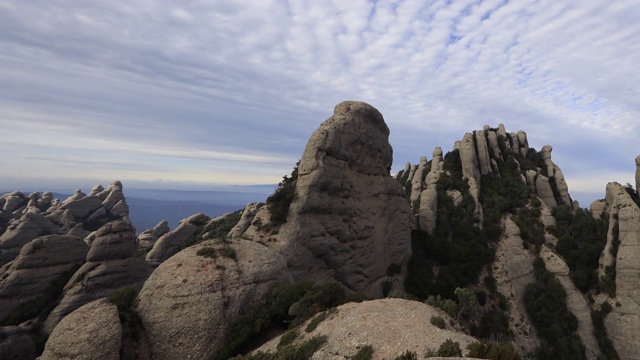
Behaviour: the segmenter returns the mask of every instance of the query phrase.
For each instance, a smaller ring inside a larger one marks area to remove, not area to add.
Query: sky
[[[531,147],[553,146],[552,160],[563,170],[572,196],[586,208],[591,200],[604,197],[605,185],[611,181],[635,184],[635,157],[640,154],[640,1],[578,0],[443,1],[285,0],[140,1],[1,0],[0,13],[0,190],[81,188],[87,192],[94,184],[121,180],[126,188],[140,188],[208,190],[227,185],[275,184],[288,174],[301,155],[312,132],[332,114],[334,106],[344,100],[363,100],[380,110],[391,131],[390,142],[394,149],[394,173],[425,155],[430,159],[434,147],[441,146],[446,153],[467,132],[504,123],[508,132],[526,131]]]

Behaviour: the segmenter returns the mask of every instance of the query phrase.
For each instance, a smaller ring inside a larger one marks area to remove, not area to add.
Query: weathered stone
[[[419,222],[419,229],[427,232],[432,235],[435,228],[437,217],[437,206],[438,194],[435,188],[427,188],[422,192],[420,197]]]
[[[182,248],[183,248],[192,240],[194,235],[200,231],[209,219],[206,215],[200,213],[190,216],[189,218],[182,220],[176,229],[161,236],[155,243],[153,247],[146,257],[146,261],[155,264],[159,264],[178,252]]]
[[[487,136],[489,149],[492,154],[494,159],[502,159],[502,156],[498,140],[498,137],[495,131],[487,131]]]
[[[473,139],[473,135],[470,133],[466,133],[463,138],[460,144],[460,156],[462,164],[462,169],[463,177],[469,179],[473,178],[478,185],[480,178],[480,171],[478,168],[478,163],[477,156]]]
[[[28,213],[19,220],[11,224],[8,228],[0,237],[0,266],[5,264],[9,261],[13,260],[20,252],[20,248],[39,236],[55,233],[57,232],[57,226],[44,216],[40,214]]]
[[[423,179],[426,175],[427,159],[425,156],[422,156],[419,163],[417,170],[415,172],[413,177],[411,181],[412,186],[411,189],[410,200],[413,204],[413,201],[418,200],[420,196],[420,192],[422,191],[423,187]]]
[[[443,152],[441,148],[442,147],[435,147],[435,148],[432,154],[432,161],[431,172],[440,171],[442,171],[443,163]]]
[[[67,235],[49,235],[35,239],[22,247],[20,254],[7,270],[0,281],[0,319],[4,318],[19,307],[33,301],[41,295],[46,295],[50,284],[61,279],[65,281],[72,275],[68,273],[81,265],[88,251],[86,244],[79,238]]]
[[[558,206],[554,196],[549,180],[546,176],[540,174],[537,177],[535,182],[536,192],[541,199],[547,206],[552,208]]]
[[[117,220],[106,224],[96,231],[87,236],[85,240],[91,247],[87,255],[87,261],[92,262],[96,262],[108,260],[113,260],[124,259],[132,256],[136,249],[135,238],[135,231],[132,227],[121,220]]]
[[[548,271],[554,274],[562,286],[566,294],[566,302],[568,310],[575,315],[578,320],[578,327],[577,332],[585,346],[585,351],[586,359],[591,360],[597,359],[599,352],[598,342],[594,335],[594,329],[591,317],[591,309],[587,301],[575,286],[569,275],[569,268],[562,258],[553,252],[547,245],[541,247],[540,256],[545,263],[545,266]]]
[[[490,158],[488,148],[486,136],[484,131],[480,130],[474,132],[475,141],[477,152],[477,156],[478,166],[480,170],[481,175],[486,175],[492,173],[491,166]]]
[[[7,213],[12,213],[17,210],[27,205],[28,199],[22,192],[16,191],[17,192],[12,192],[8,194],[3,195],[4,203],[2,210]]]
[[[0,358],[10,360],[33,360],[36,356],[36,350],[34,342],[28,334],[21,328],[17,326],[9,326],[0,328]]]
[[[367,104],[359,102],[344,102],[336,106],[333,116],[327,120],[312,134],[299,165],[295,192],[296,196],[291,205],[287,222],[281,227],[277,242],[268,244],[280,251],[287,259],[290,268],[295,278],[308,277],[318,281],[336,279],[350,289],[374,296],[382,296],[382,283],[387,277],[387,269],[391,264],[405,265],[411,254],[410,235],[413,219],[409,205],[406,200],[402,186],[389,175],[392,159],[392,149],[388,141],[389,131],[381,114],[374,108]]]
[[[521,130],[520,129],[517,133],[518,140],[520,148],[519,154],[525,157],[526,157],[527,154],[529,150],[529,148],[527,136],[525,132]]]
[[[66,200],[61,207],[62,210],[69,210],[73,214],[74,218],[79,219],[84,219],[90,214],[97,210],[101,206],[101,202],[98,196],[91,196],[89,197],[84,197],[75,200],[69,201],[70,198]]]
[[[119,360],[122,330],[116,306],[105,299],[101,299],[87,304],[65,317],[53,331],[46,344],[40,360],[84,359],[91,360]]]
[[[71,277],[64,288],[62,299],[58,305],[49,314],[42,329],[46,333],[50,333],[65,316],[82,306],[97,299],[110,296],[114,292],[127,287],[139,291],[154,269],[145,261],[135,258],[129,258],[120,260],[112,260],[100,262],[87,262]]]
[[[157,360],[170,359],[208,359],[213,357],[227,339],[227,328],[233,320],[252,300],[261,298],[276,286],[293,280],[286,269],[286,262],[278,253],[259,243],[245,240],[234,240],[230,245],[222,245],[210,240],[185,249],[164,262],[153,273],[140,292],[138,310],[150,342],[153,359]],[[198,255],[198,251],[206,247],[215,249],[219,254],[214,258]],[[224,247],[232,247],[235,252],[235,258],[228,257],[218,251]]]
[[[635,180],[636,184],[635,185],[635,189],[638,191],[640,191],[640,156],[637,156],[635,159],[636,169],[635,176]]]
[[[510,141],[511,139],[510,145],[512,150],[515,154],[519,154],[520,153],[519,148],[520,150],[520,144],[519,142],[517,133],[513,132],[512,132],[508,135],[510,135]]]
[[[436,350],[448,339],[458,343],[463,352],[467,353],[466,346],[478,340],[457,330],[451,326],[452,320],[442,311],[421,302],[394,298],[382,299],[341,305],[311,332],[301,332],[295,343],[300,343],[316,336],[326,335],[327,340],[317,352],[313,355],[312,359],[351,359],[363,345],[372,346],[375,359],[394,359],[408,350],[423,355],[429,350]],[[260,347],[255,351],[275,352],[280,336]],[[441,329],[431,323],[432,317],[439,317],[445,320],[445,328]],[[306,328],[307,323],[301,327]]]
[[[523,241],[520,235],[520,229],[510,217],[504,217],[501,222],[504,230],[499,242],[493,267],[493,274],[496,280],[498,289],[505,297],[509,304],[509,328],[513,332],[516,345],[525,353],[533,351],[539,346],[539,342],[535,335],[535,330],[524,305],[524,292],[526,285],[534,281],[533,270],[533,263],[535,256],[526,249],[523,249]]]
[[[245,207],[242,213],[240,221],[231,229],[227,236],[227,237],[232,238],[240,236],[248,229],[256,215],[261,206],[261,203],[248,203]]]

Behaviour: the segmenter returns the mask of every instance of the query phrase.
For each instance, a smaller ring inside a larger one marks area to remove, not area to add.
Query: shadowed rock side
[[[388,141],[389,131],[380,113],[368,104],[360,102],[344,102],[335,106],[334,115],[323,123],[311,136],[299,165],[295,194],[286,223],[281,227],[279,239],[283,243],[275,245],[287,260],[289,267],[295,278],[311,278],[318,281],[336,279],[352,290],[375,296],[381,296],[381,283],[385,280],[390,264],[405,265],[411,253],[410,240],[411,219],[410,208],[405,198],[403,188],[388,174],[392,161],[392,149]]]

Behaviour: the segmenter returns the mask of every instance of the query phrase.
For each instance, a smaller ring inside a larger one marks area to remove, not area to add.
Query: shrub
[[[196,255],[214,259],[217,258],[216,250],[215,249],[211,247],[205,246],[197,251]]]
[[[416,353],[408,350],[402,353],[402,354],[395,357],[394,360],[417,360],[418,358]]]
[[[459,342],[455,342],[448,338],[444,343],[441,344],[437,352],[436,351],[436,356],[445,357],[461,357],[462,353]]]
[[[442,317],[438,316],[432,316],[430,320],[430,323],[435,326],[441,329],[444,329],[446,326],[445,320]]]
[[[277,346],[278,348],[282,346],[288,345],[294,342],[295,340],[298,336],[298,334],[296,330],[290,330],[281,336],[281,337]]]
[[[374,353],[373,347],[370,345],[366,345],[362,347],[361,347],[356,354],[352,357],[351,356],[351,360],[371,360],[373,356],[373,351]]]
[[[326,319],[332,314],[338,311],[337,310],[336,308],[332,308],[328,310],[318,314],[310,321],[305,329],[305,332],[309,333],[316,329],[317,326]]]
[[[473,342],[466,347],[469,351],[466,356],[471,357],[493,360],[520,360],[521,358],[519,353],[515,347],[510,343],[495,343],[491,342],[489,343]]]
[[[431,306],[436,307],[442,310],[450,316],[455,318],[458,312],[458,308],[456,304],[453,300],[449,299],[442,299],[439,295],[435,296],[431,295],[425,302],[425,303]]]
[[[228,246],[224,246],[218,250],[222,256],[236,260],[236,252],[233,248]]]
[[[286,223],[291,202],[293,201],[295,194],[295,185],[297,181],[299,161],[298,161],[291,174],[291,176],[284,176],[282,183],[281,181],[273,194],[267,198],[266,203],[270,212],[271,226],[277,226]]]

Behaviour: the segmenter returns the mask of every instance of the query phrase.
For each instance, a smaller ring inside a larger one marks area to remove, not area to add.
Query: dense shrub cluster
[[[125,330],[130,336],[132,339],[137,341],[139,337],[139,331],[142,327],[142,321],[137,312],[134,305],[138,292],[134,289],[130,287],[124,288],[114,292],[109,296],[108,300],[116,306],[118,310],[120,321],[123,325]]]
[[[260,351],[255,354],[243,356],[241,355],[234,357],[235,360],[309,360],[315,352],[320,349],[327,339],[327,336],[316,336],[306,341],[298,344],[292,343],[277,347],[276,353],[267,353]]]
[[[584,209],[579,209],[574,212],[567,205],[560,205],[553,209],[552,213],[556,220],[556,226],[549,229],[558,239],[556,250],[564,259],[570,269],[570,276],[577,288],[584,292],[598,288],[598,277],[597,273],[599,258],[606,244],[608,224],[605,217],[601,219],[595,219],[590,212]]]
[[[299,160],[289,177],[285,175],[273,194],[267,198],[266,203],[270,213],[270,221],[272,226],[277,226],[286,222],[290,206],[295,196],[295,186],[298,176],[298,172]]]
[[[539,337],[544,343],[538,350],[536,356],[538,360],[564,359],[571,360],[581,360],[585,358],[584,347],[579,337],[575,332],[578,327],[578,320],[567,308],[565,291],[559,281],[546,269],[542,259],[538,258],[534,261],[534,274],[536,281],[526,286],[524,296],[525,307],[537,331]]]
[[[467,348],[469,351],[466,356],[469,357],[479,358],[493,360],[520,360],[521,358],[516,348],[510,343],[495,343],[491,342],[487,343],[475,342],[468,345]]]
[[[279,286],[266,296],[250,304],[245,311],[236,318],[230,325],[228,335],[229,342],[217,353],[217,359],[226,359],[232,356],[249,351],[256,343],[260,343],[260,337],[269,329],[273,328],[286,329],[290,324],[297,325],[317,313],[350,301],[356,299],[337,283],[328,283],[316,285],[309,281],[300,280],[296,282]]]
[[[597,339],[599,347],[601,353],[598,359],[601,360],[618,360],[620,359],[614,346],[610,339],[608,337],[604,323],[604,319],[609,311],[611,310],[611,306],[606,302],[602,304],[606,304],[609,306],[603,308],[603,311],[596,310],[591,312],[591,316],[592,322],[594,326],[594,333]],[[608,311],[605,311],[606,308]]]
[[[437,351],[431,350],[431,349],[426,351],[425,358],[434,357],[462,357],[462,351],[459,343],[454,341],[450,339],[446,339],[440,346]]]

